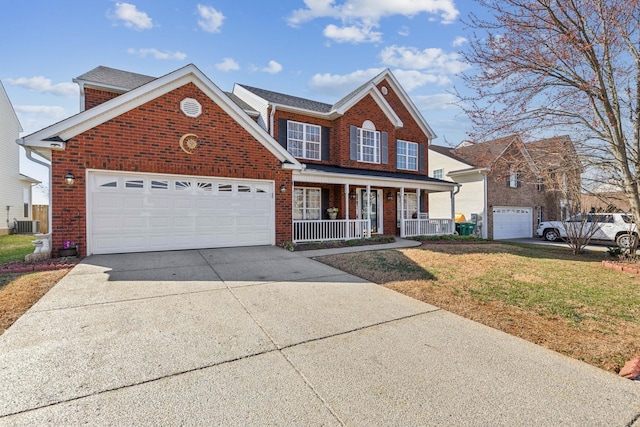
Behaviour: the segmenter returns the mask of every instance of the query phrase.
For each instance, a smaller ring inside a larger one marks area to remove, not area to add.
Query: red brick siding
[[[81,256],[86,254],[86,195],[85,170],[92,169],[226,177],[275,180],[276,231],[276,243],[291,241],[291,215],[292,171],[282,169],[280,161],[274,156],[193,84],[188,84],[81,134],[69,141],[64,152],[53,151],[52,168],[52,187],[53,197],[52,212],[53,248],[60,248],[65,240],[70,239],[80,243]],[[203,107],[203,113],[197,118],[186,117],[180,110],[180,101],[187,97],[197,99]],[[196,134],[200,143],[200,149],[193,155],[186,154],[179,148],[179,138],[186,133]],[[70,171],[76,176],[76,183],[70,187],[64,185],[64,175]],[[284,194],[278,190],[283,183],[288,188]],[[75,221],[69,222],[69,217],[73,217]]]
[[[85,101],[84,99],[85,106],[85,110],[87,110],[119,96],[122,93],[119,93],[108,91],[89,88],[85,88]]]

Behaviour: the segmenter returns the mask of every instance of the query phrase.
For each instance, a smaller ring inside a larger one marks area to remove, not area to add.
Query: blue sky
[[[0,26],[7,37],[0,47],[0,78],[16,111],[26,135],[79,112],[78,90],[72,79],[100,65],[159,77],[189,63],[196,64],[221,90],[230,91],[235,82],[330,103],[334,102],[385,68],[391,69],[438,136],[434,143],[455,145],[467,137],[471,122],[451,103],[456,100],[451,94],[454,87],[464,91],[458,74],[467,68],[459,56],[469,37],[459,19],[468,15],[474,2],[455,0],[361,0],[202,1],[112,0],[18,1],[1,0]],[[46,182],[46,169],[30,164],[25,158],[21,163],[21,172]],[[36,202],[42,201],[35,190]]]

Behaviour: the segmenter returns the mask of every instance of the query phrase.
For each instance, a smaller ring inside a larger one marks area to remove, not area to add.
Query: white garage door
[[[521,238],[530,238],[533,234],[532,226],[533,220],[532,215],[533,209],[529,207],[493,207],[493,240]]]
[[[173,175],[137,174],[98,171],[89,173],[88,180],[87,226],[88,230],[88,253],[97,254],[223,247],[274,244],[275,239],[274,190],[273,182]]]

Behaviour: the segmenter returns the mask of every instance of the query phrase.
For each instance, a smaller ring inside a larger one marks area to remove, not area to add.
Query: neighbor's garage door
[[[533,234],[532,225],[533,221],[532,216],[533,209],[525,207],[493,207],[493,239],[498,240],[502,239],[525,238],[531,238]]]
[[[88,179],[88,253],[99,254],[130,252],[275,244],[273,185],[272,181],[256,181],[150,174],[127,174],[115,172],[90,172]]]

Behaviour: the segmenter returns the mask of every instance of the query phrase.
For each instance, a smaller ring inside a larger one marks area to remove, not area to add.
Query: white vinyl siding
[[[418,145],[419,144],[405,141],[399,140],[397,142],[397,168],[400,169],[416,171],[418,170]]]
[[[293,208],[293,220],[321,220],[321,190],[318,188],[310,188],[294,187]]]
[[[287,150],[295,157],[309,159],[320,160],[321,130],[320,126],[291,121],[288,121],[287,130]]]

